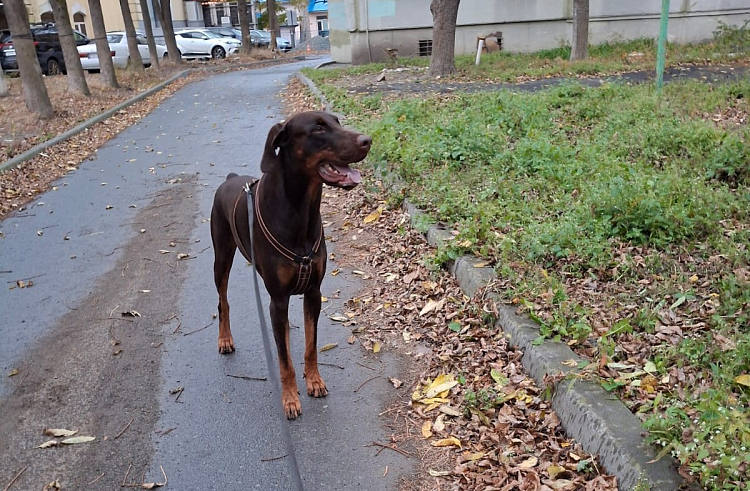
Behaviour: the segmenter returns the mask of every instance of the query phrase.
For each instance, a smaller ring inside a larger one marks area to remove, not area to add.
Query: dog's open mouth
[[[337,165],[329,163],[326,163],[318,167],[319,174],[326,183],[333,186],[348,188],[354,187],[361,182],[360,172],[346,164],[342,165]]]

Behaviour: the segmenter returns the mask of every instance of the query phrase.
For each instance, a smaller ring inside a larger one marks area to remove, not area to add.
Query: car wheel
[[[46,75],[51,76],[62,75],[62,70],[60,64],[56,59],[48,59],[46,70]]]
[[[221,47],[217,46],[212,49],[211,54],[213,58],[217,59],[221,58],[225,58],[226,54],[225,50]]]

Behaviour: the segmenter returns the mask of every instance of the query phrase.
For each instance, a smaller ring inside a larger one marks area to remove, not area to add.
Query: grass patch
[[[598,371],[606,388],[617,393],[643,420],[652,441],[674,456],[707,490],[747,490],[750,461],[750,376],[750,206],[750,131],[747,120],[750,80],[714,86],[693,82],[667,84],[658,96],[651,86],[606,85],[592,90],[573,83],[535,94],[503,92],[386,101],[378,96],[354,97],[331,85],[347,72],[311,72],[331,100],[375,139],[369,162],[406,180],[406,196],[441,221],[454,224],[456,239],[439,250],[433,260],[438,265],[468,251],[494,261],[503,285],[498,291],[507,301],[521,305],[539,324],[542,337],[563,339],[598,365],[603,356],[609,364]],[[502,54],[484,58],[504,68],[472,68],[467,60],[457,60],[461,70],[479,78],[497,73],[533,75],[560,73],[567,47],[518,57]],[[591,70],[623,68],[622,54],[654,48],[650,40],[592,47]],[[721,42],[687,47],[672,59],[696,60],[722,48],[727,53],[747,34],[744,28],[734,28]],[[379,71],[383,66],[358,69]]]

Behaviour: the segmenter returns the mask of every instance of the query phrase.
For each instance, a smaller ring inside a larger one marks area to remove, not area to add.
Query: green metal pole
[[[658,42],[657,55],[657,65],[656,70],[657,74],[656,83],[657,91],[660,91],[663,84],[663,75],[665,66],[666,44],[668,25],[670,4],[670,0],[662,0],[660,31]]]

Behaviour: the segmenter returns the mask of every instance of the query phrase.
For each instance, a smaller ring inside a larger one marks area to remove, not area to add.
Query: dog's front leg
[[[304,313],[305,335],[305,359],[304,376],[306,383],[308,395],[315,397],[327,397],[328,391],[324,382],[318,371],[317,354],[317,328],[319,316],[321,308],[321,293],[318,288],[314,288],[304,294]]]
[[[279,362],[280,377],[282,389],[282,403],[285,412],[288,419],[296,419],[302,412],[296,381],[296,374],[291,360],[290,347],[290,337],[288,317],[288,312],[289,296],[281,298],[271,298],[270,313]]]

